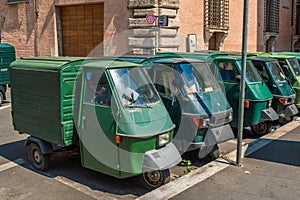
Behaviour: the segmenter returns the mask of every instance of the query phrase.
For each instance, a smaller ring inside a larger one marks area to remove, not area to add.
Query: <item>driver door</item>
[[[84,73],[83,94],[83,98],[80,117],[81,121],[79,128],[79,133],[82,165],[85,167],[114,176],[119,176],[118,165],[118,158],[117,147],[115,141],[116,136],[115,131],[116,124],[112,112],[111,104],[112,96],[110,85],[107,81],[105,72],[98,69],[85,69]],[[103,97],[98,94],[103,92],[104,85],[106,85],[105,93]]]

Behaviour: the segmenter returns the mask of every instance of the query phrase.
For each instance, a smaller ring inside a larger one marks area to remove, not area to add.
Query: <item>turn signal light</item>
[[[282,104],[285,104],[285,98],[279,98],[279,102]]]
[[[121,142],[121,136],[117,135],[116,136],[116,144],[120,144]]]
[[[244,100],[244,108],[249,108],[250,106],[250,102],[246,100],[245,102]]]
[[[202,127],[203,123],[203,119],[201,118],[193,118],[193,121],[196,126],[201,127]]]

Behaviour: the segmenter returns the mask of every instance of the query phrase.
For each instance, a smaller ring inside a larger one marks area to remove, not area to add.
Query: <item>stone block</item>
[[[146,0],[129,0],[129,8],[147,8],[158,7],[158,6],[162,8],[172,8],[179,9],[179,4],[180,0]]]
[[[133,14],[134,17],[146,17],[147,14],[151,14],[149,13],[156,15],[154,16],[162,15],[160,16],[165,15],[166,15],[170,17],[176,17],[177,15],[177,11],[175,9],[159,8],[160,9],[154,8],[149,8],[145,9],[134,9]]]
[[[159,36],[164,37],[176,37],[177,35],[177,29],[173,29],[161,28],[159,32]]]
[[[149,38],[139,38],[129,37],[129,45],[130,47],[147,48],[154,48],[155,46],[155,38],[147,37]]]
[[[136,29],[131,29],[129,32],[129,36],[134,37],[155,37],[155,32],[150,29],[152,28],[138,28]]]
[[[172,38],[167,38],[161,37],[159,40],[159,47],[162,48],[168,47],[175,48],[179,47],[180,45],[180,39],[178,37]]]

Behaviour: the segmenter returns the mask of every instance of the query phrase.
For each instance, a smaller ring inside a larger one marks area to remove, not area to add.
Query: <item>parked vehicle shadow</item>
[[[136,177],[125,179],[120,179],[110,176],[91,170],[85,168],[81,166],[81,162],[79,154],[77,155],[72,154],[70,155],[56,155],[54,154],[50,156],[50,166],[49,170],[45,171],[39,171],[33,168],[28,162],[25,145],[24,147],[25,140],[21,140],[19,141],[0,145],[0,156],[8,160],[20,165],[20,166],[44,176],[55,179],[57,181],[64,182],[60,180],[63,180],[71,183],[73,182],[78,185],[82,185],[82,187],[109,194],[111,196],[117,198],[133,199],[146,193],[149,191],[140,186],[136,181]],[[8,161],[0,160],[0,165],[5,163]],[[20,159],[25,159],[20,163]]]
[[[263,139],[259,139],[261,144],[262,143],[269,143],[249,155],[247,155],[247,150],[246,153],[246,157],[261,160],[289,165],[300,167],[300,158],[299,154],[300,150],[300,142],[296,141],[286,140],[277,140]]]

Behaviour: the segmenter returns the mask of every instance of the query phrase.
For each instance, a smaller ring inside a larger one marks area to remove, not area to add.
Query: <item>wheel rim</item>
[[[42,161],[42,157],[41,153],[37,150],[35,150],[33,151],[33,155],[34,161],[38,164],[40,164]]]
[[[145,180],[149,185],[156,186],[162,184],[163,180],[163,176],[161,172],[162,171],[153,171],[151,172],[147,172],[143,174]]]
[[[256,133],[261,135],[266,133],[268,128],[267,124],[264,122],[260,122],[260,123],[254,126],[253,127],[253,128],[255,132]]]

